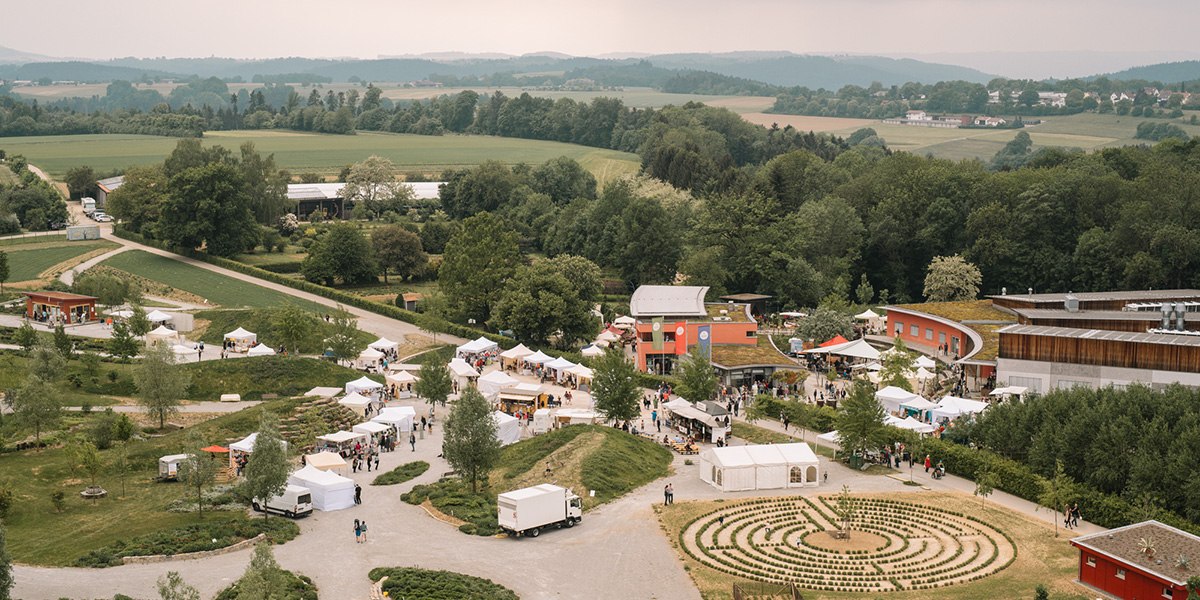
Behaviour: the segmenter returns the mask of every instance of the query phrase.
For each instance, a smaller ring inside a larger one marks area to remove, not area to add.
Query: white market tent
[[[935,429],[935,427],[929,424],[918,421],[910,416],[900,420],[892,425],[900,428],[910,430],[922,435],[932,433]]]
[[[519,441],[520,437],[520,425],[519,420],[515,417],[499,411],[495,411],[492,415],[497,427],[496,432],[496,437],[502,446],[505,446]]]
[[[240,454],[249,454],[253,453],[256,442],[257,432],[250,434],[241,440],[229,444],[231,465]],[[281,440],[283,447],[287,449],[287,441]]]
[[[288,479],[288,484],[303,486],[310,490],[314,509],[325,511],[332,511],[344,509],[354,506],[354,495],[355,485],[353,480],[334,473],[323,471],[310,465],[303,468],[291,474]]]
[[[460,386],[469,385],[470,380],[480,377],[480,373],[473,367],[461,358],[456,357],[450,361],[447,367],[455,377],[459,379]]]
[[[914,375],[917,380],[926,380],[934,378],[936,376],[931,372],[923,367],[919,367]]]
[[[881,353],[863,339],[856,340],[825,347],[815,347],[806,351],[808,354],[820,354],[824,353],[848,357],[865,359],[874,361],[880,359]]]
[[[960,416],[973,414],[981,412],[989,406],[986,402],[976,401],[947,395],[940,400],[935,408],[932,409],[932,416],[935,421],[944,418],[954,419]]]
[[[621,316],[614,319],[613,325],[618,328],[625,329],[630,329],[636,326],[636,319],[630,316]]]
[[[876,399],[880,402],[889,413],[898,411],[901,404],[918,398],[917,395],[897,387],[893,386],[887,386],[877,391],[875,395]]]
[[[533,417],[533,433],[536,434],[544,433],[548,431],[552,428],[553,422],[550,409],[546,408],[540,408],[535,411]]]
[[[617,335],[608,330],[603,330],[596,338],[597,340],[609,342],[614,342],[620,339]]]
[[[827,442],[840,445],[840,437],[835,429],[834,431],[832,431],[816,435],[817,439]]]
[[[344,475],[347,469],[347,463],[339,454],[328,451],[323,451],[315,454],[310,454],[305,456],[305,464],[318,469],[339,474]]]
[[[1028,387],[1018,386],[1008,386],[1006,387],[999,387],[994,389],[990,394],[990,396],[997,396],[1003,399],[1007,399],[1012,396],[1022,397],[1028,390]]]
[[[348,394],[358,392],[370,392],[382,388],[383,385],[365,376],[345,384],[345,390]]]
[[[320,442],[325,442],[325,446],[335,446],[339,447],[343,446],[352,447],[354,442],[367,443],[367,438],[366,434],[342,430],[333,433],[317,436],[316,439]]]
[[[920,368],[931,369],[936,369],[936,362],[927,356],[921,354],[916,360],[914,365]]]
[[[356,392],[352,392],[337,401],[339,404],[354,411],[357,415],[361,416],[365,414],[367,407],[371,405],[372,400]]]
[[[520,381],[501,370],[494,370],[479,378],[477,384],[479,391],[486,397],[490,398],[495,395],[503,388],[514,386],[520,382]]]
[[[856,315],[855,314],[855,318],[859,320],[869,320],[881,318],[879,317],[881,316],[870,309],[868,309],[863,312]]]
[[[118,310],[112,310],[106,313],[115,318],[124,319],[128,319],[132,317],[135,312],[129,309],[120,309]]]
[[[246,348],[258,341],[255,333],[245,330],[244,328],[238,327],[238,328],[223,335],[226,342],[232,342],[235,348]]]
[[[379,414],[372,418],[371,421],[393,427],[398,432],[407,432],[412,431],[415,414],[415,408],[408,406],[398,406],[396,407],[388,407],[381,410]]]
[[[178,341],[179,337],[177,332],[164,326],[160,325],[160,326],[146,334],[145,339],[149,342],[154,342],[165,341],[174,343]]]
[[[779,489],[801,487],[814,487],[818,485],[820,465],[817,457],[807,443],[734,446],[710,448],[700,453],[699,458],[700,479],[723,491],[735,491],[765,489]]]
[[[545,368],[555,371],[557,379],[562,379],[568,370],[576,366],[575,363],[568,360],[563,357],[559,357],[545,364]]]
[[[581,351],[582,356],[587,357],[598,357],[604,355],[604,350],[596,345],[591,345],[584,347]]]
[[[169,321],[172,319],[172,315],[158,310],[154,310],[146,315],[149,322],[154,323],[164,323]]]
[[[577,377],[577,378],[590,381],[594,376],[594,371],[589,367],[582,365],[576,365],[567,370],[568,373]]]
[[[369,347],[360,353],[358,357],[361,362],[374,362],[385,357],[384,353],[371,347]]]
[[[314,397],[331,398],[344,391],[339,387],[323,387],[319,386],[313,388],[304,394],[305,397]]]
[[[384,337],[380,337],[379,339],[369,344],[368,347],[369,348],[381,351],[396,350],[399,345],[397,342],[390,340]]]
[[[523,344],[519,344],[516,346],[504,351],[499,354],[501,366],[505,368],[519,365],[519,360],[533,353],[534,352]]]
[[[560,408],[554,413],[553,418],[561,423],[570,424],[594,424],[601,421],[602,417],[599,413],[591,410],[579,408]]]
[[[419,378],[407,371],[399,371],[394,373],[390,373],[385,376],[385,380],[390,383],[401,384],[401,385],[406,384],[415,383]]]
[[[352,432],[365,434],[377,440],[381,433],[382,434],[393,428],[391,426],[378,422],[372,421],[369,421],[352,426]]]
[[[160,457],[159,462],[159,477],[163,479],[175,479],[178,475],[180,464],[193,457],[191,454],[175,454]]]
[[[266,344],[259,344],[247,350],[247,356],[266,356],[275,355],[276,351]]]
[[[523,360],[527,363],[535,365],[542,365],[555,359],[543,353],[539,350],[523,358]]]
[[[499,347],[497,343],[483,336],[459,346],[457,349],[456,356],[461,357],[471,354],[477,354],[489,351],[498,350]]]
[[[901,403],[899,408],[910,410],[921,413],[931,410],[938,405],[920,396],[914,398]]]
[[[607,341],[598,339],[592,342],[591,346],[594,346],[600,348],[606,348],[610,347],[611,343]]]

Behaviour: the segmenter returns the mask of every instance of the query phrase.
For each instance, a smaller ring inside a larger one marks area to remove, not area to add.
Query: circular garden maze
[[[679,542],[686,553],[704,565],[730,575],[763,582],[792,583],[804,588],[828,591],[881,592],[938,588],[976,580],[1005,569],[1015,558],[1017,550],[1008,535],[975,517],[929,506],[890,499],[851,498],[855,511],[847,540],[833,535],[839,530],[835,497],[785,497],[757,499],[739,502],[698,517],[682,529]]]

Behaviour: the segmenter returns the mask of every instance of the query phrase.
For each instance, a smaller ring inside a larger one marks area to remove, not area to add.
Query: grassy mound
[[[161,531],[116,542],[92,551],[78,559],[74,565],[82,567],[104,567],[122,564],[122,557],[131,556],[170,555],[219,549],[264,533],[272,543],[283,543],[299,535],[299,528],[293,521],[282,519],[258,519],[240,518],[236,519],[199,523]]]
[[[183,365],[193,378],[188,390],[188,397],[197,400],[218,400],[221,394],[238,393],[245,399],[259,399],[264,394],[272,393],[282,397],[299,395],[316,386],[334,386],[362,377],[362,373],[327,361],[290,356],[267,356],[209,361]]]
[[[428,470],[430,465],[422,460],[403,464],[389,471],[377,476],[370,485],[380,486],[400,484],[419,476]]]
[[[428,600],[458,600],[464,598],[470,598],[474,600],[518,600],[518,596],[514,592],[487,579],[446,571],[437,571],[414,568],[392,568],[380,567],[371,570],[368,575],[372,581],[378,581],[385,576],[389,578],[383,584],[382,589],[392,598],[420,598]]]
[[[466,533],[487,536],[497,533],[496,499],[497,493],[547,482],[576,490],[583,499],[585,510],[615,499],[651,481],[667,475],[672,458],[668,450],[652,442],[610,427],[577,425],[562,428],[512,445],[503,450],[499,464],[492,472],[486,487],[474,494],[460,479],[444,479],[432,484],[416,486],[401,498],[407,502],[418,505],[428,500],[439,512],[467,522],[459,528]],[[595,490],[594,498],[585,492]]]
[[[269,309],[224,309],[203,311],[196,313],[196,318],[208,321],[208,325],[200,339],[218,352],[224,337],[224,333],[242,327],[257,334],[258,340],[277,348],[280,340],[274,334],[275,328],[272,321],[273,311]],[[315,334],[307,344],[300,347],[300,352],[307,354],[318,354],[324,351],[322,342],[333,334],[334,327],[322,319],[317,319]],[[364,345],[374,341],[377,337],[362,331],[357,331],[356,336]],[[324,313],[333,313],[334,309],[328,309]]]
[[[317,586],[309,577],[297,574],[287,570],[281,569],[277,572],[282,576],[284,589],[279,591],[279,595],[273,597],[282,597],[297,600],[318,600]],[[237,600],[240,592],[239,587],[241,578],[217,594],[214,600]]]

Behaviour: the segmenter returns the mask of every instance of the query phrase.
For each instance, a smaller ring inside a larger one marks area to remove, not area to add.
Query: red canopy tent
[[[213,445],[200,449],[204,452],[215,453],[228,453],[230,449],[217,445]]]
[[[850,341],[839,334],[827,341],[818,345],[818,347],[828,347],[836,345],[848,343]]]

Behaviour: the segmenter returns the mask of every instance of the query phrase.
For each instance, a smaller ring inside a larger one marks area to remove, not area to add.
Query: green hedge
[[[214,520],[161,531],[116,542],[88,553],[76,560],[76,567],[108,567],[122,564],[122,558],[128,556],[171,555],[219,549],[264,533],[272,543],[280,544],[295,538],[299,533],[299,528],[293,521],[282,519],[239,519],[219,521]]]
[[[428,470],[430,466],[426,461],[416,461],[403,464],[389,471],[377,476],[370,485],[379,486],[400,484],[419,476]]]
[[[412,324],[418,324],[418,313],[390,305],[380,303],[355,295],[277,273],[229,259],[166,246],[160,242],[120,228],[114,228],[114,235],[131,241],[177,253],[237,272],[327,298],[334,301]],[[495,341],[503,348],[508,349],[517,345],[516,340],[488,333],[481,330],[456,324],[445,320],[439,320],[436,324],[438,332],[457,336],[468,339],[484,336]]]
[[[1037,504],[1047,480],[1026,466],[986,450],[974,449],[940,439],[928,438],[920,441],[915,449],[918,457],[929,454],[934,462],[942,461],[948,472],[974,481],[979,473],[986,470],[996,473],[1000,482],[999,489]],[[1123,498],[1101,492],[1083,484],[1073,483],[1083,519],[1107,528],[1114,528],[1140,521],[1147,517],[1142,510]],[[1200,526],[1171,512],[1156,508],[1150,516],[1169,525],[1200,535]]]
[[[392,598],[420,598],[428,600],[457,600],[468,598],[475,600],[518,600],[518,596],[514,592],[487,579],[446,571],[437,571],[414,568],[393,568],[379,567],[371,570],[367,576],[373,581],[380,581],[385,575],[388,579],[383,583],[383,589]]]

